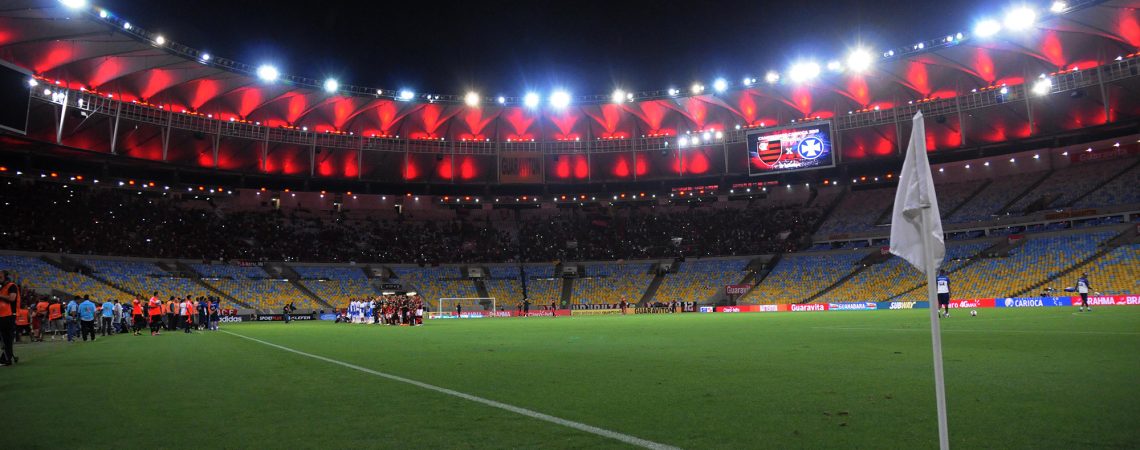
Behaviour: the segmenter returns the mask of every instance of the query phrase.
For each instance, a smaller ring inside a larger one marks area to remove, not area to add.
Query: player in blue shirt
[[[96,304],[86,297],[85,300],[80,304],[78,308],[81,330],[81,334],[84,341],[88,341],[88,334],[93,342],[95,339],[95,334],[94,323],[96,311]]]
[[[1076,289],[1080,296],[1082,304],[1079,308],[1079,311],[1083,311],[1087,308],[1090,313],[1092,308],[1088,305],[1087,299],[1091,288],[1088,279],[1088,274],[1083,272],[1078,279],[1076,285]]]
[[[101,317],[102,335],[106,336],[110,334],[114,334],[114,331],[112,327],[114,315],[114,307],[115,305],[112,301],[108,300],[102,304],[102,313]]]
[[[938,307],[943,309],[942,317],[949,317],[949,304],[951,295],[950,290],[950,280],[944,270],[940,270],[936,278],[936,283],[938,299]]]

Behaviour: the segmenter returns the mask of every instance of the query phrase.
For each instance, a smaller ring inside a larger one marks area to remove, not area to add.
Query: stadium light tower
[[[324,82],[323,87],[326,93],[336,93],[339,89],[339,84],[337,80],[333,78],[329,78]]]
[[[976,24],[974,28],[974,34],[979,37],[983,38],[990,37],[1001,31],[1001,24],[992,19],[984,19]]]
[[[1046,77],[1042,77],[1036,81],[1032,87],[1032,92],[1038,96],[1042,96],[1046,95],[1051,92],[1052,84],[1051,79]]]
[[[765,81],[769,84],[775,84],[780,80],[780,76],[778,72],[774,71],[768,71],[765,76]]]
[[[265,64],[258,67],[256,71],[257,76],[262,80],[267,82],[271,82],[276,81],[279,76],[279,72],[277,68],[271,65]]]
[[[870,67],[873,60],[870,51],[862,48],[858,48],[849,54],[847,60],[847,67],[854,72],[859,73],[866,72]]]
[[[1031,8],[1027,6],[1020,6],[1008,11],[1004,19],[1004,24],[1006,28],[1015,31],[1022,31],[1032,27],[1036,19],[1036,12]]]
[[[408,101],[413,99],[415,95],[413,91],[405,89],[406,90],[401,90],[399,93],[399,99],[404,101]]]
[[[802,63],[798,63],[792,66],[789,72],[789,75],[792,81],[796,83],[802,83],[818,77],[821,70],[817,62],[804,62]]]
[[[569,93],[562,90],[558,90],[551,94],[549,101],[553,107],[557,109],[561,109],[565,108],[569,105],[571,101],[571,97]]]
[[[538,94],[533,92],[529,92],[524,95],[523,101],[524,105],[529,108],[536,108],[539,104],[540,99]]]
[[[1054,1],[1051,6],[1050,10],[1054,13],[1060,13],[1064,11],[1068,6],[1066,2],[1062,1]]]
[[[470,107],[477,107],[480,102],[480,97],[477,92],[471,91],[466,94],[464,98],[465,104]]]
[[[88,4],[87,0],[60,0],[60,3],[67,7],[71,9],[78,9],[85,8]]]
[[[713,86],[714,90],[718,93],[722,93],[726,91],[728,87],[727,81],[723,78],[718,78],[714,81]]]

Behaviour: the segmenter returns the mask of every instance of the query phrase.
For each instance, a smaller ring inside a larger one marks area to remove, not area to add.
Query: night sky
[[[877,51],[970,29],[981,16],[1000,16],[1005,3],[974,0],[943,2],[905,0],[688,2],[681,4],[644,1],[501,2],[379,1],[356,5],[308,2],[294,6],[286,2],[218,0],[168,1],[140,0],[92,0],[93,4],[176,41],[221,56],[256,65],[269,61],[286,73],[320,78],[334,76],[344,84],[458,95],[473,89],[485,95],[520,95],[527,90],[545,92],[560,86],[576,95],[607,94],[618,86],[630,91],[688,87],[694,81],[709,82],[720,75],[735,83],[746,74],[759,78],[769,69],[784,71],[795,59],[814,58],[822,64],[842,57],[857,41]]]

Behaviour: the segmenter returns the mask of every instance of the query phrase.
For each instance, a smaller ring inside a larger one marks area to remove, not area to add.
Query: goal
[[[463,311],[487,311],[484,303],[490,303],[490,311],[498,311],[495,297],[467,297],[465,298],[440,298],[437,304],[438,309],[437,312],[441,314],[445,312],[453,312],[457,304],[462,305]]]

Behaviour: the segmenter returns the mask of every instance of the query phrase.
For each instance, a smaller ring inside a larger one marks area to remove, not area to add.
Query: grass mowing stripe
[[[1133,335],[1140,336],[1140,332],[1087,331],[1044,330],[981,330],[959,329],[943,329],[942,332],[965,332],[988,333],[1019,333],[1042,334],[1070,334],[1093,335]],[[918,332],[929,332],[929,330],[918,328],[884,328],[862,327],[811,327],[815,329],[842,330],[875,331],[895,331]]]
[[[323,361],[400,382],[504,410],[525,416],[609,438],[632,445],[655,450],[679,450],[679,448],[573,421],[568,420],[531,410],[437,386],[406,378],[374,370],[349,363],[318,355],[308,353],[258,339],[224,330],[219,330],[225,333],[299,355]]]

